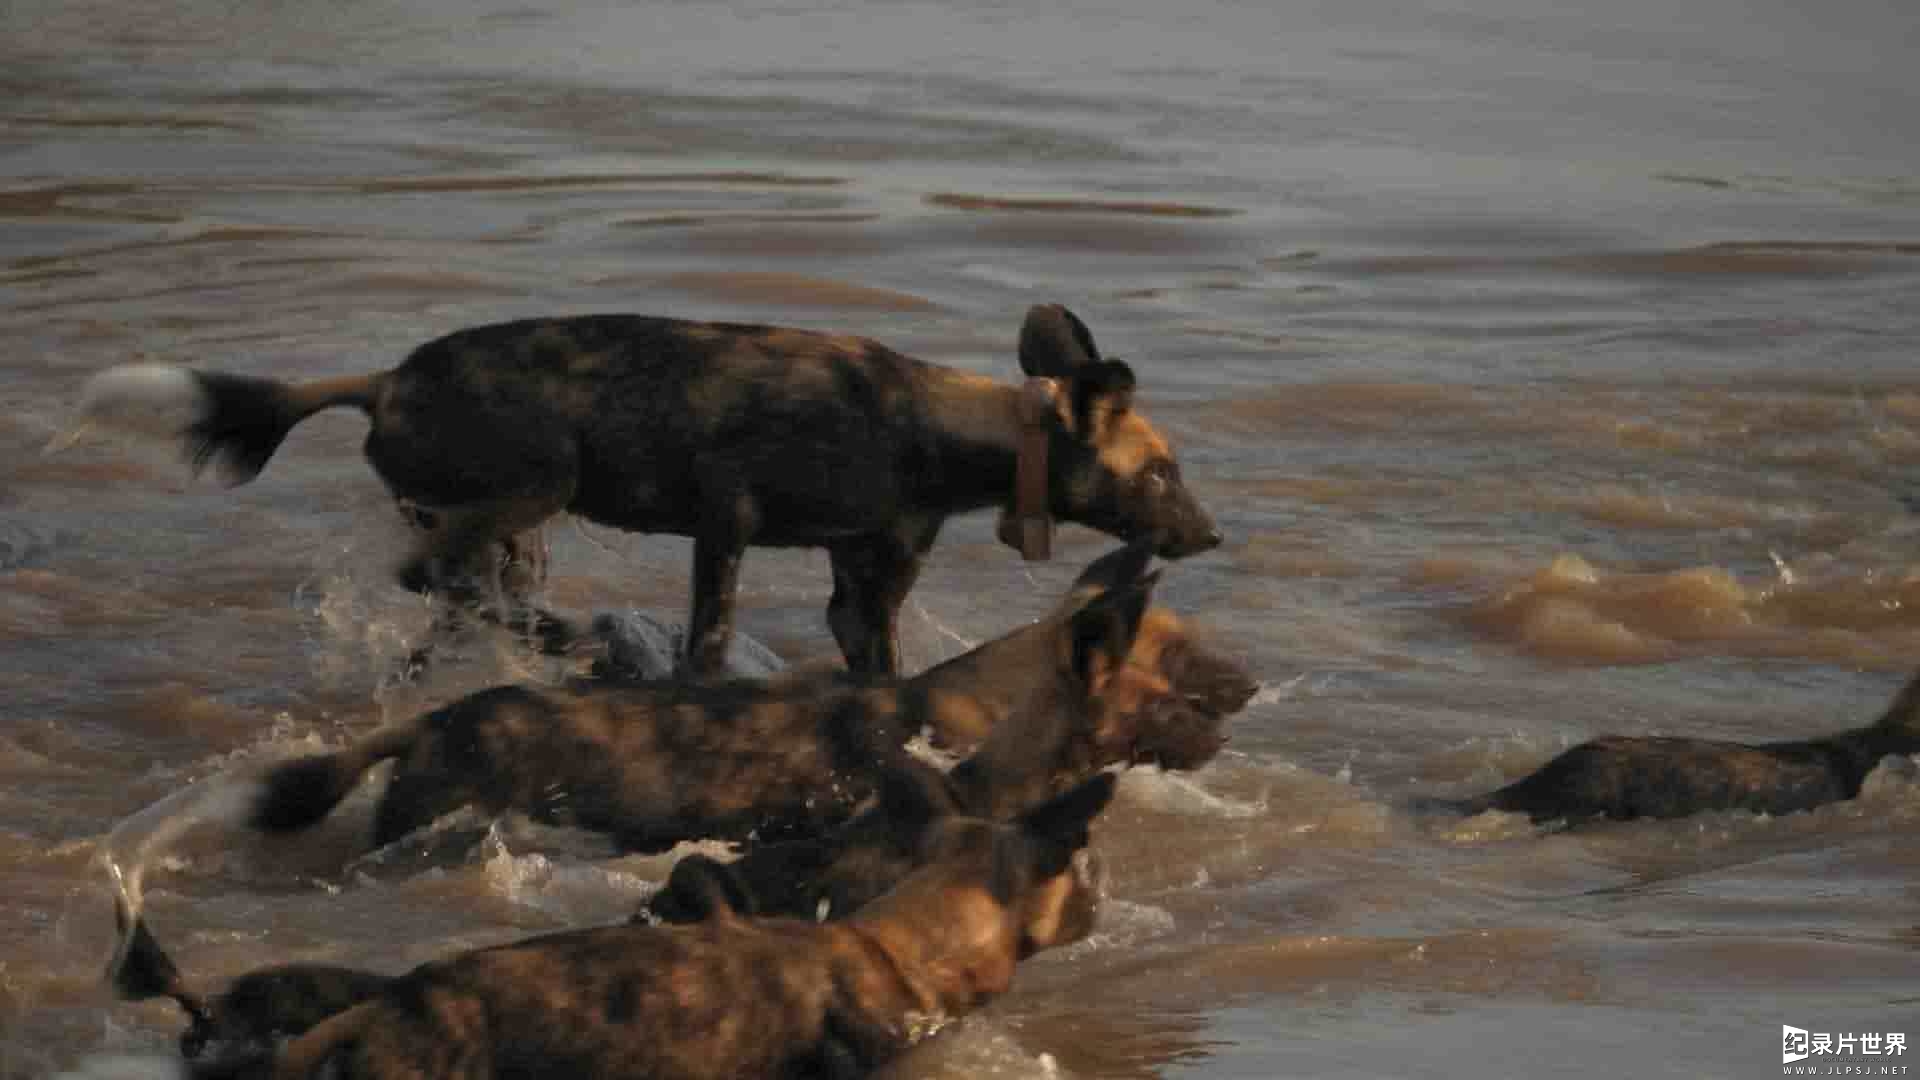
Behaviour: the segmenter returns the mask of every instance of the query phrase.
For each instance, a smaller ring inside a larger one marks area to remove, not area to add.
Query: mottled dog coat
[[[692,322],[632,314],[525,320],[466,329],[421,345],[391,371],[300,384],[157,365],[131,365],[96,374],[82,393],[81,418],[180,440],[197,466],[218,461],[237,483],[256,476],[295,424],[323,409],[351,405],[370,415],[365,455],[388,488],[432,530],[400,575],[407,588],[442,589],[472,605],[481,594],[470,585],[503,547],[511,559],[524,553],[514,539],[562,511],[625,530],[688,535],[695,540],[687,657],[695,674],[716,674],[725,655],[741,558],[747,546],[826,547],[835,579],[827,621],[851,669],[878,675],[897,671],[896,616],[945,520],[956,513],[1012,505],[1022,420],[1019,386],[909,358],[868,339],[765,326]],[[1167,440],[1131,405],[1135,378],[1126,363],[1102,360],[1085,325],[1062,307],[1041,305],[1029,314],[1020,339],[1020,364],[1029,376],[1053,379],[1060,390],[1045,417],[1050,514],[1127,539],[1151,538],[1166,558],[1201,552],[1221,542],[1213,522],[1185,487]],[[548,649],[560,649],[574,634],[565,624],[513,597],[514,616],[532,615]]]
[[[928,859],[894,889],[847,920],[830,923],[741,917],[715,892],[705,922],[675,927],[626,926],[557,933],[433,962],[389,981],[375,996],[322,1022],[269,1058],[223,1059],[194,1069],[201,1076],[400,1078],[560,1075],[657,1080],[866,1076],[945,1022],[971,1011],[1009,989],[1018,962],[1039,951],[1077,941],[1092,929],[1097,897],[1076,854],[1087,846],[1089,824],[1112,796],[1113,778],[1104,774],[1005,825],[948,816],[924,832]]]
[[[875,770],[902,760],[906,739],[926,728],[952,744],[967,745],[1018,706],[1060,711],[1089,736],[1081,752],[1105,760],[1182,761],[1218,750],[1223,719],[1180,697],[1157,669],[1127,664],[1156,575],[1138,576],[1151,555],[1138,547],[1120,550],[1088,567],[1061,613],[906,681],[784,678],[711,684],[593,685],[571,689],[508,686],[486,690],[369,735],[345,750],[285,762],[265,775],[249,824],[272,831],[306,828],[330,812],[372,766],[391,757],[397,764],[376,812],[374,843],[385,844],[470,801],[496,813],[513,808],[540,820],[606,832],[631,851],[663,851],[684,840],[812,835],[847,818],[855,804],[872,793]],[[1171,644],[1155,659],[1183,671],[1196,652]],[[1216,684],[1218,664],[1194,664]]]
[[[963,812],[998,820],[1011,817],[1115,764],[1153,763],[1168,769],[1197,769],[1211,760],[1225,741],[1220,720],[1243,709],[1256,686],[1236,669],[1170,636],[1183,659],[1168,668],[1169,654],[1157,649],[1152,615],[1164,614],[1163,627],[1179,625],[1170,612],[1153,608],[1135,641],[1130,666],[1151,657],[1176,686],[1171,696],[1154,689],[1161,677],[1141,671],[1110,691],[1110,708],[1098,716],[1079,710],[1028,707],[990,729],[976,751],[946,774],[905,790],[896,783],[846,823],[820,836],[755,845],[725,864],[696,853],[680,859],[664,888],[649,898],[638,917],[667,922],[693,921],[706,916],[702,901],[716,879],[723,883],[731,906],[746,913],[803,917],[841,917],[886,891],[917,865],[919,832],[928,818]]]
[[[1437,805],[1469,814],[1493,810],[1524,813],[1537,821],[1563,820],[1572,825],[1594,819],[1672,818],[1714,809],[1783,814],[1856,797],[1868,773],[1888,754],[1920,754],[1920,675],[1903,687],[1882,717],[1872,725],[1819,738],[1758,744],[1676,737],[1607,736],[1575,746],[1513,784],[1481,796]]]

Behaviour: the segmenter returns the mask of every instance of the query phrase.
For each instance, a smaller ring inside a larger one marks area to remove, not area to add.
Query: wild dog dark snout
[[[1149,468],[1141,481],[1144,516],[1159,523],[1151,532],[1157,542],[1157,552],[1162,558],[1176,559],[1202,553],[1220,545],[1224,538],[1213,518],[1200,505],[1196,498],[1180,479],[1178,467],[1170,460]]]
[[[1061,516],[1123,538],[1150,540],[1161,557],[1180,558],[1210,550],[1223,540],[1216,524],[1186,484],[1169,442],[1145,416],[1132,407],[1133,374],[1126,364],[1117,361],[1087,366],[1072,379],[1070,426],[1086,438],[1080,445],[1080,475],[1068,479]]]

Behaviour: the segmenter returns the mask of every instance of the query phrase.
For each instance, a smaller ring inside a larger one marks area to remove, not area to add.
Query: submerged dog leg
[[[446,615],[436,615],[427,643],[408,657],[408,674],[417,674],[430,660],[433,640],[443,639],[460,628],[463,615],[510,627],[522,606],[528,608],[518,574],[502,584],[507,611],[499,612],[488,593],[497,573],[512,573],[523,557],[519,537],[565,509],[572,491],[570,483],[565,489],[528,496],[515,496],[447,508],[406,508],[410,520],[424,528],[421,539],[399,574],[401,585],[413,592],[439,592],[449,605]],[[562,620],[545,612],[536,612],[543,651],[558,651],[576,635]]]

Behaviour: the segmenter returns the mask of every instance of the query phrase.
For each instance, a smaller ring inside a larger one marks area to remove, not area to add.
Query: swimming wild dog
[[[663,851],[684,840],[813,835],[841,821],[871,792],[876,771],[903,758],[907,739],[922,730],[989,723],[1013,710],[1058,711],[1075,729],[1088,731],[1084,753],[1112,760],[1181,762],[1218,749],[1222,719],[1191,701],[1174,701],[1173,686],[1157,673],[1127,664],[1158,572],[1140,575],[1150,555],[1131,547],[1102,558],[1084,572],[1070,596],[1093,595],[1016,634],[1018,648],[1008,648],[1004,638],[908,680],[782,678],[707,684],[591,684],[577,688],[499,686],[376,731],[341,751],[298,758],[273,767],[260,779],[247,824],[270,832],[304,829],[327,815],[375,764],[390,758],[397,763],[375,814],[374,843],[385,844],[470,801],[496,813],[513,808],[542,821],[602,831],[631,851]]]
[[[1098,900],[1082,859],[1091,823],[1113,795],[1113,778],[1103,773],[1005,824],[940,812],[926,819],[919,838],[928,858],[896,887],[846,920],[829,923],[745,916],[734,908],[722,881],[707,880],[700,902],[706,917],[698,924],[666,927],[632,925],[556,933],[426,963],[401,976],[377,977],[353,1003],[277,1048],[267,1039],[223,1046],[192,1065],[191,1076],[420,1078],[430,1076],[584,1075],[679,1080],[866,1076],[925,1036],[1009,989],[1017,964],[1037,952],[1078,941],[1091,930]],[[127,953],[141,968],[115,974],[119,986],[170,994],[184,991],[170,961],[135,922],[144,945]],[[291,975],[282,989],[295,993],[305,982]],[[276,968],[244,977],[271,982]]]
[[[1469,814],[1493,810],[1528,814],[1535,821],[1563,820],[1570,826],[1595,819],[1676,818],[1707,810],[1745,810],[1757,813],[1782,814],[1855,798],[1867,776],[1887,754],[1920,754],[1920,674],[1903,686],[1882,716],[1873,724],[1813,739],[1754,744],[1680,737],[1605,736],[1570,748],[1524,778],[1493,792],[1462,800],[1432,800],[1422,804]]]
[[[180,442],[196,468],[217,462],[235,484],[255,478],[295,424],[324,409],[351,405],[371,418],[364,454],[385,484],[428,530],[399,573],[402,585],[481,608],[476,582],[504,551],[510,562],[528,556],[517,538],[563,511],[624,530],[692,536],[694,554],[685,662],[696,676],[718,673],[727,649],[740,564],[747,546],[826,547],[835,581],[827,621],[850,669],[871,675],[897,672],[896,617],[947,517],[993,507],[1014,511],[1017,457],[1038,452],[1045,504],[1022,510],[1088,526],[1123,539],[1150,538],[1163,557],[1177,558],[1216,547],[1221,534],[1184,484],[1168,441],[1133,405],[1135,375],[1125,362],[1103,360],[1085,324],[1062,306],[1041,304],[1028,313],[1019,340],[1019,364],[1029,378],[1050,380],[1038,408],[1014,384],[912,359],[869,339],[776,327],[614,314],[530,319],[460,330],[421,345],[391,371],[298,383],[152,364],[118,366],[92,376],[81,395],[80,420],[156,435]],[[510,618],[532,623],[550,652],[577,636],[564,621],[532,608],[524,594],[533,575],[509,574]]]

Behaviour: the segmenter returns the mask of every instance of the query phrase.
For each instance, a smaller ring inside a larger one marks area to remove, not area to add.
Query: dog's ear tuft
[[[902,758],[882,770],[878,779],[878,797],[880,808],[890,829],[898,832],[904,830],[917,831],[936,820],[963,812],[959,797],[946,775],[926,764],[911,758]]]
[[[1097,690],[1107,675],[1126,662],[1160,573],[1156,571],[1137,583],[1101,594],[1072,615],[1070,625],[1073,674],[1088,691]]]
[[[1113,773],[1102,772],[1063,793],[1022,814],[1018,820],[1024,830],[1070,851],[1076,851],[1088,845],[1090,824],[1109,804],[1116,790],[1117,780]]]
[[[754,914],[754,897],[739,877],[730,867],[702,854],[693,853],[677,861],[650,910],[659,918],[669,923],[692,923]]]
[[[1916,674],[1904,685],[1876,725],[1883,730],[1905,733],[1920,734],[1920,674]]]
[[[1074,371],[1068,385],[1073,429],[1084,441],[1100,443],[1112,429],[1113,424],[1132,408],[1136,383],[1131,367],[1122,361],[1094,362]]]
[[[1058,304],[1043,304],[1030,307],[1021,330],[1018,349],[1021,370],[1030,377],[1060,377],[1068,375],[1083,367],[1100,362],[1100,353],[1087,326],[1068,309]]]
[[[1087,565],[1072,584],[1067,596],[1068,603],[1076,607],[1083,605],[1102,593],[1139,581],[1154,557],[1156,544],[1150,539],[1138,539],[1125,546],[1103,555]]]

